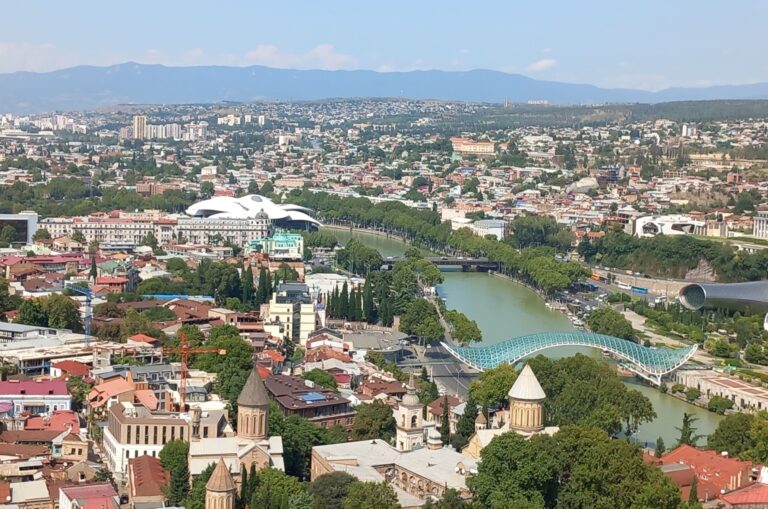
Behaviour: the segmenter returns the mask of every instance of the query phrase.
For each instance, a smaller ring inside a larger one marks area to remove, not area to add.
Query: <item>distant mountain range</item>
[[[330,98],[371,97],[405,97],[415,99],[435,99],[488,102],[502,102],[505,96],[512,102],[525,102],[531,100],[546,100],[553,104],[648,103],[688,100],[743,99],[768,99],[768,83],[696,88],[671,88],[656,92],[628,89],[607,89],[589,85],[536,80],[525,76],[488,70],[456,71],[420,71],[398,72],[298,70],[279,69],[260,66],[240,67],[211,66],[179,67],[126,63],[105,67],[81,66],[43,73],[19,72],[0,75],[0,112],[29,113],[60,110],[87,110],[124,103],[155,104],[212,103],[223,101],[288,100],[310,100]]]

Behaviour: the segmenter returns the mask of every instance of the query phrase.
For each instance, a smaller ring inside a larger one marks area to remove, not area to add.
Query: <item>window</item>
[[[131,439],[131,425],[127,426],[127,438],[126,443],[130,443]]]

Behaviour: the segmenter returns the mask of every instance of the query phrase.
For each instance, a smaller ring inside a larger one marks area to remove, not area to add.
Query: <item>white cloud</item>
[[[47,71],[77,64],[70,55],[51,44],[37,44],[22,42],[8,42],[0,41],[0,72],[31,71],[36,72]]]
[[[329,44],[320,44],[303,53],[295,53],[282,50],[277,45],[264,44],[257,46],[245,54],[245,63],[284,68],[324,69],[331,70],[352,68],[357,64],[357,59],[353,56],[335,51],[334,47]]]
[[[526,70],[529,72],[539,72],[551,69],[557,65],[557,60],[550,58],[545,58],[534,62],[527,66]]]
[[[391,72],[396,72],[398,71],[397,67],[390,63],[383,63],[385,64],[381,64],[374,69],[378,72],[386,73]]]

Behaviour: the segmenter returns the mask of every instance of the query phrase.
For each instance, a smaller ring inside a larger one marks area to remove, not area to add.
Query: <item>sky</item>
[[[257,65],[301,69],[365,69],[383,71],[492,69],[546,80],[594,84],[599,86],[657,90],[674,86],[700,86],[768,82],[768,46],[764,37],[768,2],[761,0],[646,0],[639,2],[600,0],[488,0],[484,1],[422,0],[356,1],[324,0],[261,1],[143,0],[98,1],[3,0],[0,39],[0,73],[23,71],[42,72],[79,65],[110,65],[129,61],[177,66],[200,65]]]

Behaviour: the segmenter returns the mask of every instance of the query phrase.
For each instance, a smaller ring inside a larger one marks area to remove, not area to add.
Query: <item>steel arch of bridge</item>
[[[661,378],[679,368],[689,360],[699,348],[696,344],[681,349],[659,348],[651,348],[617,337],[579,331],[577,332],[553,332],[532,334],[511,339],[492,345],[481,347],[459,347],[443,342],[442,344],[449,353],[465,364],[481,371],[493,368],[505,362],[513,364],[539,351],[562,346],[579,346],[595,348],[609,352],[614,356],[626,361],[626,367],[643,378],[657,385],[661,385]]]

